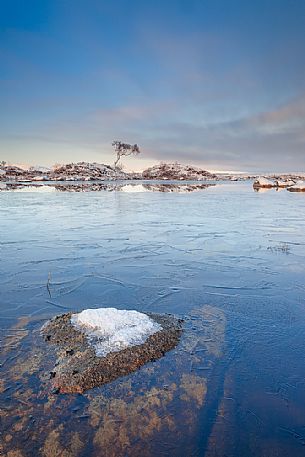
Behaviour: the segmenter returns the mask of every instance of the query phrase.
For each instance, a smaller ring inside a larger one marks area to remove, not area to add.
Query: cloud
[[[112,153],[111,142],[115,139],[139,143],[143,152],[143,157],[151,161],[168,160],[196,163],[207,168],[259,170],[287,170],[304,168],[305,128],[305,97],[303,94],[272,110],[227,121],[210,121],[189,115],[188,109],[181,106],[179,101],[174,102],[152,103],[146,100],[139,104],[118,106],[117,108],[101,109],[78,115],[66,120],[55,122],[35,133],[10,137],[15,140],[50,143],[57,149],[56,143],[85,150],[90,154],[100,155],[101,160],[109,159]]]

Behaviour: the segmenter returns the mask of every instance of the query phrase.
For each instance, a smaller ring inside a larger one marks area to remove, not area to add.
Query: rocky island
[[[78,162],[55,166],[51,169],[44,167],[31,167],[24,169],[17,166],[9,165],[0,166],[0,181],[5,182],[20,182],[18,183],[49,181],[61,181],[65,182],[74,181],[101,181],[124,180],[185,180],[200,181],[226,179],[231,180],[245,179],[244,175],[239,177],[226,175],[219,176],[200,168],[188,165],[183,165],[177,162],[169,163],[161,163],[152,167],[148,168],[141,172],[125,172],[120,168],[104,164],[85,162]]]

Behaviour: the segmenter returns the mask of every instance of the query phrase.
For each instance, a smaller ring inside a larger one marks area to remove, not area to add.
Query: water
[[[303,456],[305,452],[305,300],[305,195],[282,191],[254,192],[250,183],[216,183],[216,185],[194,191],[170,192],[137,188],[128,191],[70,192],[5,191],[0,193],[0,316],[2,357],[0,454],[22,456],[35,455],[94,456],[180,455],[201,456]],[[56,314],[100,306],[161,313],[168,312],[185,317],[185,331],[180,346],[160,360],[144,367],[136,373],[81,395],[52,395],[42,372],[50,367],[38,330],[45,320]]]

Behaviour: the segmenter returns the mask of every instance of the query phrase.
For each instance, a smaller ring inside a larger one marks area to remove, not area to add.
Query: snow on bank
[[[71,315],[71,323],[78,329],[84,331],[87,336],[89,341],[94,347],[97,356],[104,357],[111,352],[117,352],[132,346],[143,344],[148,339],[146,338],[163,329],[160,325],[145,314],[136,311],[124,310],[120,310],[113,308],[100,308],[96,309],[87,309],[77,314]]]

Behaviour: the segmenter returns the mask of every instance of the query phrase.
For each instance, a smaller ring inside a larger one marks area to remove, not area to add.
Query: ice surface
[[[253,192],[252,183],[220,183],[201,192],[184,193],[162,192],[131,194],[119,192],[47,193],[0,192],[0,314],[2,342],[8,331],[10,344],[21,354],[21,347],[11,335],[25,331],[11,328],[22,316],[40,325],[40,319],[71,311],[85,303],[81,309],[102,306],[131,309],[135,308],[156,313],[173,313],[187,318],[185,326],[197,321],[188,320],[193,308],[207,303],[221,310],[226,315],[225,345],[220,363],[216,362],[208,386],[208,400],[197,413],[198,421],[193,423],[194,437],[182,435],[186,442],[191,442],[198,455],[203,448],[203,439],[214,436],[217,404],[226,415],[219,423],[220,431],[225,419],[229,446],[228,455],[270,455],[304,457],[304,447],[297,437],[304,436],[305,380],[304,354],[305,350],[305,216],[305,195],[293,195],[287,191]],[[143,374],[143,380],[147,380],[147,392],[140,391],[138,378],[128,404],[139,398],[150,402],[150,393],[162,387],[156,398],[165,399],[163,387],[169,375],[179,382],[181,373],[174,372],[170,354],[149,374]],[[157,449],[169,453],[173,442],[166,430],[149,437]],[[60,400],[56,405],[66,409],[63,416],[68,428],[75,423],[76,414],[70,415],[66,403]],[[164,402],[164,414],[173,413],[181,423],[181,410]],[[3,397],[7,415],[12,409],[12,396],[5,390]],[[3,353],[3,375],[16,376],[6,365],[11,363]],[[204,364],[207,356],[194,348],[194,355]],[[109,385],[109,397],[116,399],[117,388]],[[202,380],[206,373],[201,369],[190,374],[200,376]],[[249,449],[249,435],[256,448],[255,452]],[[178,383],[174,394],[178,398],[180,387]],[[20,391],[15,379],[11,387]],[[92,394],[92,399],[98,398],[99,391]],[[79,427],[84,427],[84,421],[79,419]],[[222,409],[223,394],[227,398]],[[206,342],[213,351],[212,342]],[[34,408],[32,417],[38,417]],[[46,286],[50,276],[49,291]],[[72,398],[70,405],[76,406]],[[131,424],[135,423],[131,414]]]
[[[150,318],[146,314],[131,310],[121,310],[114,308],[100,308],[96,309],[86,309],[79,313],[71,315],[71,322],[75,327],[84,331],[88,337],[90,342],[94,346],[97,356],[103,357],[112,352],[116,352],[132,346],[143,344],[149,336],[161,330],[161,326]]]

